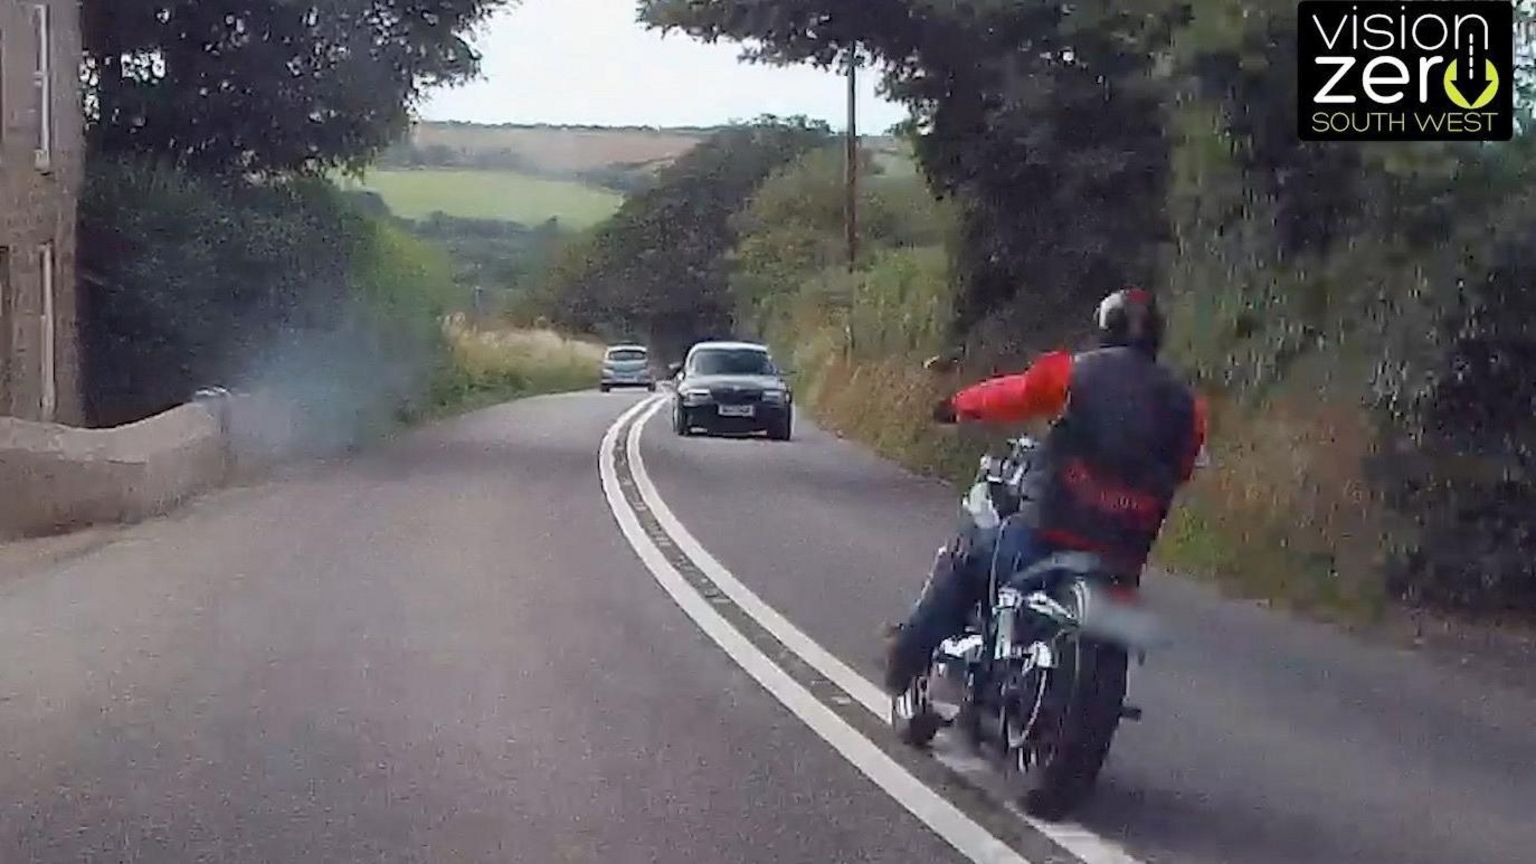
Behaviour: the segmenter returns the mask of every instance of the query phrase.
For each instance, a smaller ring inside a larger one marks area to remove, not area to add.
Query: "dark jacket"
[[[961,391],[950,401],[958,418],[1011,423],[1045,415],[1057,418],[1043,444],[1041,470],[1029,480],[1034,504],[1025,511],[1046,541],[1063,547],[1097,552],[1130,569],[1144,564],[1179,487],[1189,479],[1206,437],[1206,404],[1169,370],[1141,351],[1113,346],[1075,355],[1059,352],[1045,355],[1024,373],[991,379]]]

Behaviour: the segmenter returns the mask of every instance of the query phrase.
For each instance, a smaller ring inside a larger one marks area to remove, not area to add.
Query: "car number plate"
[[[718,405],[718,411],[721,417],[753,417],[755,413],[755,407],[751,405]]]

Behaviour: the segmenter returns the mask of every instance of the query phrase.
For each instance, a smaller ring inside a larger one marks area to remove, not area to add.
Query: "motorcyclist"
[[[904,691],[940,642],[962,630],[971,609],[984,598],[992,571],[1008,577],[1059,550],[1091,551],[1136,580],[1179,488],[1189,479],[1206,443],[1206,404],[1158,360],[1165,322],[1151,293],[1133,287],[1107,296],[1096,311],[1099,348],[1082,353],[1055,352],[1044,355],[1024,373],[993,378],[965,389],[935,407],[934,420],[944,423],[972,420],[1011,424],[1045,416],[1056,418],[1041,445],[1041,462],[1026,478],[1025,504],[1005,519],[994,540],[965,535],[941,553],[922,596],[905,624],[895,628],[888,647],[886,685],[893,694]]]

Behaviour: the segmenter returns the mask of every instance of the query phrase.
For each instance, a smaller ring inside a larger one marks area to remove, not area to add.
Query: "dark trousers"
[[[1021,570],[1043,559],[1056,550],[1040,539],[1034,529],[1020,516],[1009,516],[994,532],[984,532],[973,527],[938,556],[923,592],[905,624],[898,632],[888,661],[887,686],[894,691],[901,691],[926,666],[933,651],[944,640],[962,631],[973,608],[986,599],[992,574],[1005,581]]]

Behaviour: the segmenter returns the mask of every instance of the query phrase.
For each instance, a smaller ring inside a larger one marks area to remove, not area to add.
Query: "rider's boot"
[[[957,554],[947,548],[940,550],[921,596],[906,622],[888,629],[886,635],[885,687],[893,695],[903,692],[928,664],[933,651],[943,639],[962,630],[968,613],[975,601],[975,556]]]

